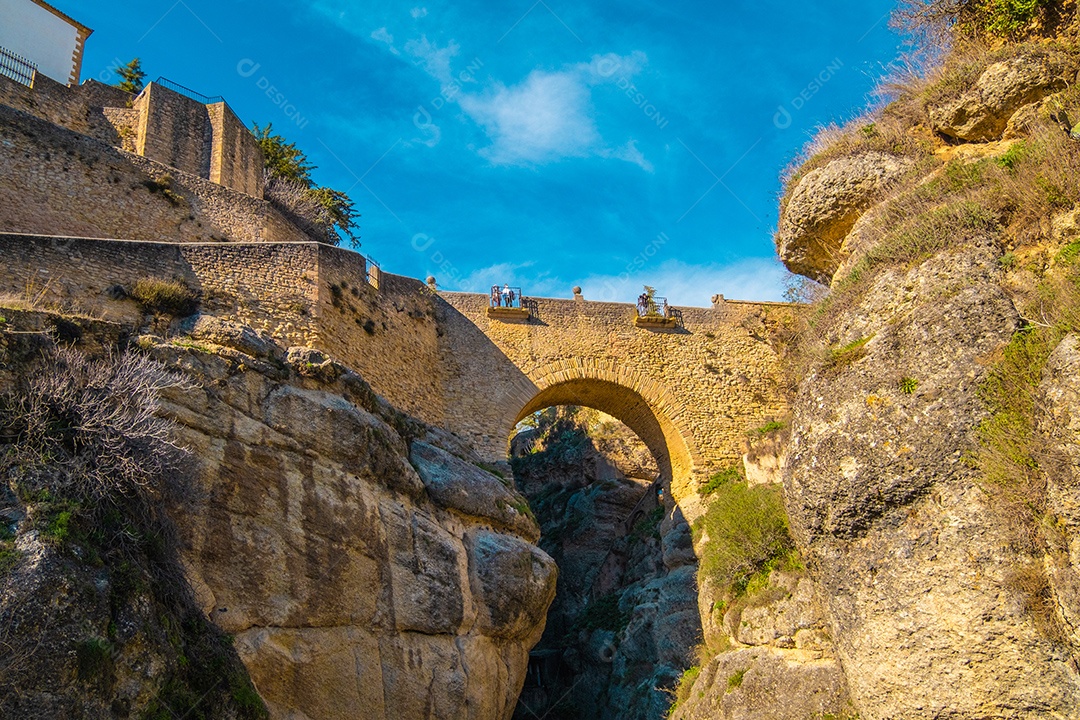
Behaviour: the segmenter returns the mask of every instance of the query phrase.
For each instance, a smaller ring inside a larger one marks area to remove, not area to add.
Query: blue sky
[[[819,124],[847,119],[863,110],[872,87],[902,48],[902,40],[887,27],[893,2],[757,1],[663,3],[651,0],[632,3],[514,0],[510,2],[318,0],[312,2],[176,0],[136,3],[54,0],[56,6],[96,30],[87,45],[82,77],[113,82],[112,68],[138,55],[151,80],[161,75],[207,95],[222,95],[245,122],[271,123],[317,163],[316,182],[349,192],[361,213],[361,251],[377,259],[386,271],[422,278],[432,273],[444,289],[479,291],[506,280],[534,296],[566,297],[580,284],[587,299],[632,301],[647,282],[677,305],[707,305],[713,293],[739,299],[781,299],[785,274],[772,249],[780,171]]]

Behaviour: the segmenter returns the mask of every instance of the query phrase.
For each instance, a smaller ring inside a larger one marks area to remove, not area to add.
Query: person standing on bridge
[[[503,285],[502,294],[503,303],[505,307],[511,307],[512,293],[507,283]]]

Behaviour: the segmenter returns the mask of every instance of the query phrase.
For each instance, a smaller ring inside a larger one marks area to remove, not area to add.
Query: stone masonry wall
[[[0,257],[4,258],[0,280],[0,294],[115,320],[136,321],[140,314],[132,300],[114,300],[107,291],[116,285],[130,289],[140,278],[178,279],[200,293],[202,311],[236,320],[268,334],[283,345],[320,345],[316,311],[318,300],[317,280],[320,253],[326,247],[311,243],[283,244],[173,244],[7,234],[0,234]]]
[[[766,326],[787,310],[783,305],[727,302],[715,308],[683,308],[683,327],[661,331],[635,327],[633,305],[536,298],[534,316],[525,323],[487,318],[488,296],[433,292],[418,281],[383,273],[378,290],[368,284],[365,258],[351,251],[315,243],[175,244],[0,235],[0,256],[5,258],[0,293],[28,294],[43,301],[114,318],[138,319],[134,302],[111,300],[107,291],[116,284],[129,288],[141,277],[181,278],[203,295],[202,311],[249,324],[286,346],[305,345],[321,349],[361,374],[389,402],[425,421],[468,437],[487,461],[505,460],[509,432],[525,414],[553,405],[574,404],[592,406],[623,420],[650,446],[671,482],[675,499],[694,504],[696,483],[711,471],[739,462],[746,432],[784,414],[786,407],[777,382],[778,361],[767,339]]]
[[[66,86],[36,72],[31,88],[0,74],[0,105],[18,110],[48,122],[190,174],[260,199],[263,191],[263,158],[256,140],[225,102],[206,105],[154,83],[149,84],[137,97],[115,87],[91,80],[81,85]]]
[[[256,139],[226,103],[221,102],[206,106],[212,128],[213,143],[211,154],[209,179],[213,182],[259,198],[263,196],[263,156]]]
[[[438,338],[440,332],[435,315],[435,296],[420,281],[383,273],[378,291],[365,281],[366,265],[362,256],[345,250],[329,248],[321,253],[319,273],[319,315],[322,341],[327,351],[355,369],[382,394],[397,406],[433,424],[443,426],[446,419],[448,405],[443,380],[445,372],[439,355]]]
[[[81,85],[69,87],[55,81],[40,73],[35,73],[32,88],[0,74],[0,104],[23,111],[38,118],[83,134],[108,142],[117,135],[103,121],[100,110],[105,107],[126,107],[130,104],[132,96],[120,89],[91,80]]]
[[[310,239],[266,202],[117,149],[105,143],[0,105],[0,231],[71,236],[105,237],[164,242],[304,242]],[[158,183],[167,176],[172,178],[169,194]]]
[[[728,302],[717,308],[684,308],[682,328],[665,332],[635,327],[633,305],[572,300],[536,299],[535,317],[526,323],[487,318],[487,295],[440,293],[448,308],[438,317],[444,329],[442,358],[448,372],[447,402],[455,410],[448,427],[468,437],[489,456],[504,455],[507,435],[524,410],[540,409],[547,402],[589,404],[626,421],[658,455],[658,444],[670,447],[674,472],[688,482],[687,468],[679,466],[677,441],[683,441],[697,476],[739,461],[746,432],[785,413],[786,406],[777,381],[778,359],[766,339],[765,323],[786,310],[784,305]],[[656,420],[642,419],[641,397]],[[675,487],[676,495],[685,495],[691,488]]]
[[[205,105],[155,83],[150,83],[133,102],[139,114],[137,153],[142,156],[179,170],[210,180],[213,127]]]

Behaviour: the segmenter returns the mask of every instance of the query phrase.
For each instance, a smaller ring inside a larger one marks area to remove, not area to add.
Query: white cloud
[[[381,27],[371,33],[370,37],[376,41],[385,44],[393,54],[398,55],[401,53],[394,47],[394,37],[388,30],[386,27]]]
[[[648,60],[646,53],[639,51],[635,51],[627,56],[621,56],[615,53],[609,53],[601,55],[594,55],[588,64],[579,65],[578,69],[585,73],[592,84],[601,84],[607,82],[616,82],[620,79],[632,77],[642,70]]]
[[[513,287],[521,287],[526,295],[539,296],[547,296],[570,295],[570,287],[562,287],[563,283],[546,271],[535,270],[535,262],[530,261],[525,263],[498,263],[475,271],[461,278],[454,289],[467,292],[485,293],[494,285],[508,284]]]
[[[624,146],[610,151],[598,153],[602,156],[623,160],[639,166],[645,171],[649,173],[654,173],[654,167],[637,148],[636,141],[632,140]]]
[[[484,128],[492,144],[480,153],[496,165],[539,164],[569,157],[586,157],[603,145],[593,119],[589,93],[577,74],[569,72],[548,73],[535,70],[520,84],[508,88],[500,84],[482,95],[462,95],[458,101],[468,116]]]
[[[420,107],[414,115],[413,120],[414,127],[419,131],[421,136],[414,138],[406,143],[407,146],[419,144],[432,148],[439,144],[441,137],[441,129],[434,121],[430,113],[425,107]]]
[[[556,72],[534,70],[521,83],[508,87],[499,83],[482,94],[464,94],[459,99],[460,106],[471,119],[485,129],[492,145],[480,150],[480,154],[496,165],[531,165],[547,163],[573,157],[599,157],[626,161],[652,173],[653,168],[632,139],[621,147],[609,147],[597,127],[592,100],[592,87],[636,74],[647,60],[644,53],[636,52],[628,56],[620,56],[612,53],[594,56],[589,63],[580,63]]]
[[[428,11],[426,7],[416,7],[411,9],[410,14],[414,19],[419,19],[428,16]]]
[[[460,53],[460,46],[452,40],[446,46],[441,48],[427,39],[426,35],[422,35],[419,39],[412,39],[406,42],[404,50],[414,57],[427,73],[444,85],[451,83],[453,78],[451,66],[452,59]]]
[[[465,89],[478,81],[471,71],[455,74],[454,63],[462,48],[453,40],[441,47],[423,35],[405,42],[403,49],[426,73],[440,83],[442,98],[458,103],[468,118],[484,130],[491,144],[476,151],[494,165],[535,166],[572,158],[596,157],[624,161],[652,174],[654,168],[632,139],[619,147],[607,143],[597,126],[592,99],[593,87],[607,83],[614,84],[639,72],[648,59],[640,50],[626,56],[608,53],[557,71],[534,70],[518,84],[508,86],[497,82],[480,91]],[[441,136],[439,127],[421,128],[423,136],[412,140],[410,144],[437,145]],[[384,27],[370,34],[373,39],[388,46],[393,54],[400,54],[389,31]],[[413,8],[413,17],[426,15],[426,8]]]

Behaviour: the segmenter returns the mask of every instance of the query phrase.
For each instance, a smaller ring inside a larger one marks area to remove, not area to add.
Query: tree
[[[942,35],[952,32],[964,37],[987,37],[1017,40],[1032,34],[1051,34],[1062,18],[1064,3],[1060,0],[902,0],[894,17],[894,24],[902,28]]]
[[[656,289],[653,287],[645,285],[644,288],[646,312],[647,315],[660,315],[659,310],[655,299]]]
[[[340,243],[342,234],[347,236],[354,248],[360,247],[357,220],[360,216],[351,198],[344,192],[316,185],[310,173],[317,168],[297,146],[279,134],[275,134],[271,123],[264,127],[254,124],[252,131],[264,155],[264,164],[267,176],[266,198],[309,232],[313,232],[321,240],[335,245]]]
[[[272,122],[264,127],[254,124],[252,130],[264,155],[266,168],[272,177],[303,183],[309,190],[314,184],[309,173],[317,167],[309,162],[305,154],[293,143],[288,142],[280,135],[273,134]]]
[[[142,70],[140,58],[136,57],[126,65],[117,69],[116,74],[122,79],[116,86],[125,91],[134,94],[141,92],[144,87],[144,80],[146,73]]]

